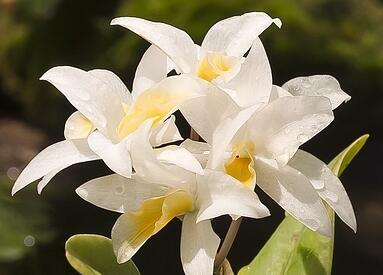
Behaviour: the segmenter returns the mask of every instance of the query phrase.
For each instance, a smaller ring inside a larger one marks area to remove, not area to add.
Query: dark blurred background
[[[383,1],[373,0],[195,0],[115,0],[103,1],[81,0],[0,0],[0,274],[76,274],[65,261],[64,246],[66,238],[77,233],[96,233],[108,236],[117,215],[95,207],[81,200],[74,192],[75,188],[89,179],[110,173],[101,162],[76,165],[62,172],[52,180],[41,196],[36,195],[35,184],[10,198],[11,186],[20,171],[35,154],[47,145],[63,139],[64,121],[75,110],[58,91],[47,83],[38,80],[43,73],[53,66],[70,65],[84,69],[103,68],[115,71],[130,88],[136,65],[149,43],[123,28],[109,26],[110,20],[117,16],[136,16],[168,23],[186,30],[198,44],[211,25],[221,19],[251,11],[267,11],[271,16],[281,18],[284,24],[280,31],[274,25],[261,35],[273,69],[274,83],[280,85],[293,77],[314,74],[331,74],[339,80],[343,89],[352,96],[352,100],[335,111],[336,119],[326,130],[304,147],[327,162],[356,138],[365,133],[372,134],[366,146],[341,178],[354,205],[358,223],[358,234],[354,233],[338,220],[336,228],[333,274],[383,274],[383,183],[381,175],[383,147]],[[169,226],[154,237],[133,258],[143,274],[181,274],[179,255],[180,221],[174,220]],[[272,209],[273,216],[262,220],[245,220],[229,257],[235,271],[250,262],[283,218],[283,211],[261,193],[262,200]],[[222,237],[229,221],[224,217],[213,224]],[[178,116],[184,138],[188,135],[187,124]]]

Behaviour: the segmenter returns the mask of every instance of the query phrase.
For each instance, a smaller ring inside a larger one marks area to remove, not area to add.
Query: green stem
[[[218,252],[215,259],[214,266],[215,270],[219,270],[227,256],[230,250],[238,232],[240,225],[242,221],[242,217],[240,217],[236,220],[233,220],[231,223],[227,233],[221,247]]]
[[[199,136],[197,132],[192,128],[191,127],[190,135],[190,139],[195,141],[199,141]]]
[[[233,220],[231,223],[224,240],[216,256],[214,264],[214,270],[219,271],[227,256],[230,250],[238,232],[242,219],[240,216],[237,220]],[[190,135],[190,139],[192,140],[199,141],[199,136],[197,132],[192,128],[191,127]]]

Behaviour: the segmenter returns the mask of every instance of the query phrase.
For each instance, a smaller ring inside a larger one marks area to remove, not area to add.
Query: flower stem
[[[218,272],[224,262],[230,250],[238,232],[242,220],[242,216],[237,219],[232,221],[230,225],[224,240],[216,256],[214,264],[214,269]],[[190,139],[195,141],[199,141],[199,136],[197,132],[192,128],[191,127],[190,135]]]
[[[190,139],[195,141],[199,141],[199,136],[197,132],[192,128],[191,127],[190,135]]]
[[[227,256],[231,248],[239,229],[240,225],[242,221],[242,217],[240,217],[236,220],[233,220],[231,223],[224,240],[221,247],[218,252],[215,259],[214,266],[215,270],[219,270]]]

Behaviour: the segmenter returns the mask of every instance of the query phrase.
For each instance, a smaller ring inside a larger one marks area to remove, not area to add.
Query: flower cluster
[[[336,79],[325,74],[292,79],[280,87],[272,84],[271,68],[264,48],[258,36],[273,23],[281,28],[281,21],[261,12],[252,12],[220,21],[211,27],[200,46],[195,44],[187,33],[170,25],[131,17],[115,18],[111,24],[123,26],[151,43],[137,67],[131,92],[116,75],[109,71],[99,69],[88,71],[66,66],[52,68],[41,77],[56,87],[77,110],[66,121],[64,132],[65,139],[46,148],[31,161],[18,178],[12,190],[13,194],[37,179],[41,179],[37,186],[39,193],[58,172],[76,163],[101,159],[114,173],[85,183],[77,189],[77,194],[87,201],[100,207],[121,213],[112,230],[113,247],[119,264],[128,261],[146,241],[176,217],[182,219],[181,258],[185,274],[213,274],[213,262],[221,241],[211,227],[211,219],[223,215],[230,215],[234,220],[240,217],[262,218],[271,214],[255,193],[259,187],[286,211],[309,228],[330,237],[333,229],[323,202],[327,203],[347,225],[356,230],[355,215],[348,197],[340,181],[323,162],[299,147],[329,125],[333,119],[333,110],[350,98],[341,88]],[[182,139],[172,114],[178,109],[204,142],[186,139],[179,145],[165,145]]]

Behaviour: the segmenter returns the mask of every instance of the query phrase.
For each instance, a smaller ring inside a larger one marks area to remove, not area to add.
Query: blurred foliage
[[[0,179],[0,263],[10,262],[21,259],[23,257],[27,254],[32,252],[36,249],[35,244],[37,245],[45,244],[53,239],[54,231],[51,227],[48,211],[49,210],[49,206],[41,201],[35,201],[37,197],[31,198],[26,192],[16,200],[10,196],[9,192],[11,184],[10,180],[3,175]]]
[[[383,31],[383,3],[377,0],[300,0],[296,1],[288,0],[211,0],[207,1],[165,0],[98,1],[84,0],[80,1],[68,0],[0,0],[0,86],[8,101],[12,101],[23,116],[38,125],[58,131],[57,122],[62,122],[69,113],[70,108],[63,97],[50,86],[37,81],[46,70],[55,65],[74,65],[84,69],[99,68],[107,68],[117,73],[129,85],[139,58],[149,44],[123,28],[109,26],[110,19],[117,16],[136,16],[170,23],[185,30],[199,43],[210,26],[215,22],[226,17],[250,11],[261,10],[283,20],[282,30],[273,27],[266,31],[262,36],[269,54],[273,69],[276,85],[296,76],[318,73],[327,73],[335,75],[341,82],[345,90],[353,95],[355,99],[352,106],[354,110],[364,109],[367,122],[357,121],[346,126],[349,132],[355,131],[360,123],[371,129],[376,129],[378,134],[383,132],[382,125],[376,123],[373,118],[383,115],[382,102],[383,80],[381,76],[383,72]]]

